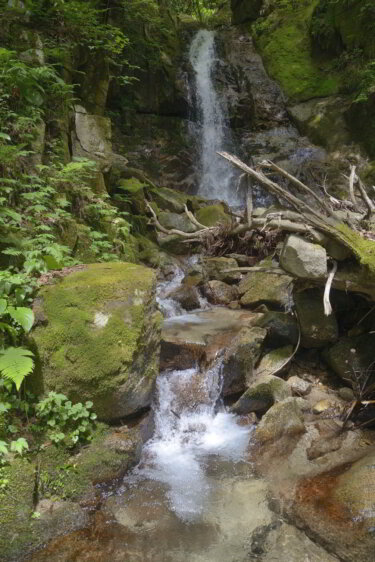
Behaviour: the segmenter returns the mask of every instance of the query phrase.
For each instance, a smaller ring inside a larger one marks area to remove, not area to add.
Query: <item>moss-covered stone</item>
[[[271,351],[263,356],[257,368],[257,373],[261,375],[271,375],[280,372],[287,364],[293,353],[293,346],[289,345],[281,348],[278,348]]]
[[[215,205],[209,205],[198,210],[196,217],[199,222],[205,226],[209,227],[221,224],[231,224],[231,219],[225,212],[223,204],[217,204]]]
[[[259,376],[256,381],[253,382],[249,388],[232,407],[232,412],[239,414],[246,414],[250,412],[258,412],[263,413],[269,409],[274,403],[285,399],[291,396],[291,390],[288,384],[283,379],[270,375],[263,376]]]
[[[315,97],[322,97],[336,94],[339,88],[339,78],[327,67],[324,71],[324,61],[314,58],[308,30],[313,12],[319,0],[312,0],[308,2],[291,3],[276,3],[268,16],[256,22],[253,29],[256,41],[264,60],[267,69],[272,77],[278,81],[290,100],[297,101],[303,101]]]
[[[323,299],[323,289],[308,289],[295,294],[295,304],[301,331],[301,346],[308,348],[317,348],[322,347],[337,340],[338,336],[338,325],[334,314],[326,316],[324,312]]]
[[[242,296],[240,300],[241,304],[246,307],[255,307],[261,304],[266,304],[274,308],[285,308],[291,303],[292,278],[286,275],[282,275],[259,272],[250,273],[239,283],[239,291]]]
[[[162,226],[168,229],[176,229],[188,233],[195,232],[196,228],[189,219],[186,214],[181,214],[170,212],[166,212],[164,211],[159,213],[158,218],[159,221]]]
[[[264,416],[255,431],[255,439],[259,442],[264,443],[269,441],[273,441],[280,438],[285,435],[292,436],[302,434],[305,430],[305,426],[303,420],[303,415],[300,409],[296,398],[290,397],[282,401],[273,405]]]
[[[158,362],[161,316],[155,309],[154,293],[155,285],[155,274],[147,268],[126,263],[92,264],[65,277],[57,284],[43,287],[39,293],[48,325],[37,327],[33,333],[40,359],[41,374],[45,389],[63,392],[75,401],[93,400],[94,409],[102,419],[116,419],[133,413],[149,405],[153,383],[158,371]]]

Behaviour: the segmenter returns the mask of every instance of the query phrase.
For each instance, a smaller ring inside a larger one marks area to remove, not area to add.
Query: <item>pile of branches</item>
[[[238,181],[247,183],[246,210],[244,218],[236,215],[231,225],[216,225],[212,227],[208,227],[200,223],[191,211],[185,206],[185,213],[196,229],[195,232],[187,233],[177,229],[167,229],[160,224],[154,211],[149,204],[148,208],[152,216],[151,221],[159,231],[165,234],[173,234],[178,235],[188,243],[200,243],[204,247],[212,249],[216,248],[222,256],[227,250],[231,251],[231,240],[246,236],[244,240],[248,245],[249,239],[246,233],[256,231],[260,232],[283,231],[307,235],[314,241],[319,243],[322,239],[322,234],[335,240],[352,251],[353,249],[349,238],[336,226],[344,220],[337,215],[337,209],[344,209],[350,206],[354,211],[361,212],[364,219],[372,219],[375,214],[375,202],[368,194],[361,180],[356,174],[356,167],[352,165],[348,176],[350,201],[341,201],[329,195],[325,189],[325,196],[320,196],[297,178],[271,161],[265,160],[256,167],[249,167],[238,158],[226,152],[217,153],[227,160],[234,166],[243,172]],[[253,216],[253,188],[255,184],[264,188],[269,194],[286,203],[287,208],[276,212],[272,210],[264,216],[258,217]],[[362,210],[355,193],[356,184],[366,211]],[[269,172],[273,177],[278,175],[283,182],[278,183],[269,177]],[[356,229],[348,217],[346,221],[351,228]],[[282,186],[287,181],[289,188]],[[301,194],[295,194],[296,188]],[[310,205],[306,200],[313,201]]]

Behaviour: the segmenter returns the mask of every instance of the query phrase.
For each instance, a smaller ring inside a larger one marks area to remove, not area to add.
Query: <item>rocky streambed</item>
[[[371,560],[374,546],[374,431],[342,421],[353,399],[353,389],[338,375],[348,356],[344,346],[372,334],[343,335],[343,318],[352,314],[351,323],[355,324],[355,294],[333,293],[334,317],[325,317],[322,311],[322,289],[310,286],[296,293],[295,276],[232,271],[245,256],[214,258],[169,258],[160,270],[156,300],[166,316],[161,332],[160,373],[152,375],[151,392],[146,400],[142,384],[144,371],[137,354],[127,364],[139,381],[128,388],[121,383],[120,392],[128,391],[133,400],[125,402],[134,421],[112,416],[116,427],[105,429],[89,448],[65,460],[76,468],[65,475],[63,496],[56,500],[50,492],[34,508],[41,516],[30,523],[24,511],[24,534],[31,529],[36,542],[22,537],[24,551],[49,544],[25,558],[33,562],[50,560],[209,561],[298,561]],[[111,317],[118,309],[129,330],[138,307],[149,307],[137,336],[139,344],[150,337],[146,327],[155,313],[155,280],[151,275],[149,288],[124,287],[123,274],[147,276],[136,265],[104,265],[111,281],[100,289],[105,301],[92,309],[93,325],[87,324],[90,337],[106,338],[105,331],[113,328]],[[87,271],[78,270],[56,285],[47,285],[42,293],[40,329],[46,326],[48,293],[61,291],[73,304],[70,286],[88,286]],[[61,464],[48,468],[42,456],[42,470],[61,478]],[[109,316],[107,324],[96,321],[98,313]],[[358,360],[367,361],[358,345]],[[7,559],[22,559],[19,551]],[[119,267],[122,273],[117,281],[115,274]],[[129,290],[126,302],[120,294]],[[54,360],[45,353],[43,361]],[[85,486],[78,484],[84,475]]]

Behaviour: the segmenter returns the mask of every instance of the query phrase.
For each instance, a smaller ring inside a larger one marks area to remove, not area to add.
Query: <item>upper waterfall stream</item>
[[[235,172],[227,162],[217,155],[217,151],[224,150],[231,140],[225,104],[215,89],[214,76],[215,67],[218,62],[215,46],[215,32],[208,30],[198,30],[190,46],[189,59],[195,75],[194,88],[198,112],[198,123],[200,163],[199,195],[211,199],[218,199],[227,201],[230,205],[237,205],[241,202],[240,197],[236,190]]]

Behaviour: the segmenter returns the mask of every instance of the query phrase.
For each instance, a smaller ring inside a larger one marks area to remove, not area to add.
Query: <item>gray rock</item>
[[[262,350],[263,343],[267,333],[264,329],[257,327],[251,328],[243,328],[234,339],[224,356],[222,368],[223,384],[223,395],[234,394],[243,391],[251,380],[253,375],[254,366],[259,358]]]
[[[226,305],[237,299],[238,295],[238,291],[237,287],[228,284],[221,281],[216,280],[212,280],[203,285],[203,292],[209,302],[213,304],[222,305]]]
[[[183,232],[189,233],[193,232],[197,229],[191,222],[185,214],[181,214],[170,212],[163,211],[158,214],[158,219],[161,225],[168,229],[177,229]]]
[[[352,402],[355,398],[355,397],[354,393],[352,389],[348,387],[343,387],[339,389],[338,393],[340,397],[341,398],[346,401],[348,402]]]
[[[309,289],[295,294],[294,299],[301,330],[301,346],[308,348],[317,348],[326,346],[328,344],[336,341],[338,337],[338,327],[335,315],[325,316],[323,304],[323,290],[317,289]]]
[[[278,377],[270,375],[263,376],[260,376],[251,384],[249,388],[232,407],[231,409],[234,413],[242,415],[252,412],[265,412],[276,402],[281,401],[291,396],[291,390],[287,383],[282,379]]]
[[[308,382],[304,380],[297,376],[293,376],[289,378],[287,382],[290,386],[294,395],[301,396],[305,396],[310,393],[312,387],[311,383]]]
[[[300,278],[309,279],[321,278],[327,276],[327,257],[326,250],[321,246],[307,241],[299,235],[292,234],[287,237],[281,253],[280,259],[280,263],[283,269],[295,276]]]
[[[288,362],[293,353],[293,346],[289,345],[284,347],[275,349],[269,352],[263,356],[256,370],[257,374],[262,375],[272,375],[281,371],[287,366]]]
[[[170,293],[169,297],[178,302],[184,309],[188,311],[200,308],[200,303],[198,291],[195,286],[191,287],[184,285]]]
[[[230,283],[238,282],[242,277],[240,272],[227,272],[226,270],[235,268],[239,267],[235,259],[222,257],[218,257],[216,258],[204,258],[203,262],[203,266],[205,271],[207,275],[210,280],[217,280],[225,282]]]
[[[267,329],[267,345],[274,347],[280,347],[284,345],[293,344],[293,345],[297,344],[299,331],[297,322],[295,317],[285,313],[273,311],[269,311],[264,314],[262,318],[257,322],[259,326]]]
[[[255,439],[259,442],[264,443],[269,441],[273,441],[280,438],[285,435],[292,436],[300,434],[305,431],[305,427],[303,419],[303,415],[299,407],[296,399],[290,397],[273,405],[265,414],[257,427],[255,434]]]
[[[291,303],[292,282],[293,280],[290,276],[259,272],[251,272],[239,283],[239,292],[242,296],[240,300],[242,306],[254,308],[261,304],[265,304],[271,307],[278,308],[285,308]]]
[[[323,356],[326,361],[333,371],[348,383],[350,383],[355,380],[355,372],[365,374],[374,360],[375,336],[374,332],[355,337],[342,337],[335,345],[324,351]],[[368,383],[375,382],[375,378],[373,375]]]

